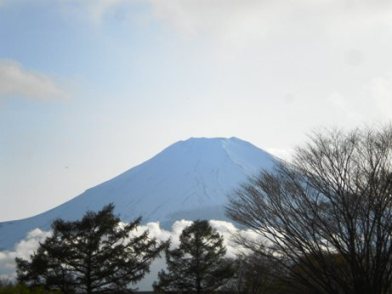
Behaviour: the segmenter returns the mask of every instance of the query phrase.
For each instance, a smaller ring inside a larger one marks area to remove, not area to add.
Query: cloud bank
[[[51,232],[43,231],[37,228],[28,233],[25,239],[20,241],[15,247],[14,251],[0,251],[0,279],[13,280],[16,276],[16,271],[15,258],[17,257],[27,259],[31,256],[38,247],[40,242],[42,242],[51,235]]]
[[[4,60],[0,60],[0,99],[5,98],[19,96],[39,100],[43,100],[64,99],[68,97],[67,93],[50,77],[39,73],[27,70],[18,63],[13,61]]]

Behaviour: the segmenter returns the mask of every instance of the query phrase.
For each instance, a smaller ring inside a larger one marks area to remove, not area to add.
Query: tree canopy
[[[128,224],[123,224],[113,213],[114,207],[111,203],[98,212],[87,212],[81,220],[73,221],[66,221],[59,219],[53,222],[52,226],[53,234],[41,243],[37,251],[31,256],[31,260],[16,259],[18,280],[30,286],[43,286],[48,289],[58,289],[65,293],[108,293],[112,292],[123,293],[131,292],[130,285],[142,279],[154,259],[163,249],[166,244],[160,244],[154,239],[149,237],[148,231],[138,234],[133,233],[140,222],[139,218]]]
[[[392,282],[392,127],[386,127],[379,130],[369,129],[358,129],[348,132],[337,130],[314,134],[307,145],[298,149],[291,163],[280,163],[274,171],[264,171],[257,177],[250,180],[235,192],[226,211],[231,218],[241,224],[251,228],[268,240],[268,253],[284,265],[289,277],[295,280],[308,289],[312,289],[319,293],[390,293]]]
[[[164,270],[159,273],[159,281],[154,284],[154,289],[158,292],[168,293],[172,292],[203,293],[210,293],[216,290],[230,279],[233,274],[233,267],[231,262],[225,258],[226,249],[223,243],[223,237],[214,229],[210,225],[207,220],[198,220],[184,230],[180,236],[180,243],[179,247],[171,250],[168,247],[165,251],[166,255],[167,271]]]

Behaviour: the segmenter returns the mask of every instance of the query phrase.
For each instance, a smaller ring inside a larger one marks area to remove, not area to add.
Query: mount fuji
[[[87,210],[97,211],[110,202],[115,205],[115,213],[119,215],[121,219],[128,221],[139,216],[143,216],[143,222],[159,221],[163,227],[169,227],[174,221],[182,219],[206,219],[227,220],[224,214],[224,208],[227,202],[227,196],[249,177],[257,174],[263,169],[271,170],[277,162],[277,158],[247,142],[236,138],[191,138],[184,141],[180,141],[168,147],[152,158],[112,179],[87,190],[80,195],[59,206],[38,215],[25,219],[0,223],[0,250],[8,250],[25,237],[28,232],[36,228],[47,230],[55,219],[60,218],[67,220],[74,220],[82,217]]]

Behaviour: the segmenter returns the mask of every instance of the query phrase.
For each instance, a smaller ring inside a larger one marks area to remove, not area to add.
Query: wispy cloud
[[[76,1],[78,4],[78,9],[87,13],[87,18],[94,23],[98,25],[102,23],[105,17],[112,12],[116,13],[123,8],[124,5],[132,4],[136,0],[96,0],[78,1],[62,0],[65,5],[71,2],[75,3]]]
[[[40,100],[64,99],[68,97],[68,95],[64,89],[60,86],[49,76],[23,68],[20,64],[14,61],[4,60],[0,60],[0,99],[5,98],[18,96]]]
[[[67,14],[71,14],[73,19],[74,15],[78,18],[86,20],[94,25],[100,26],[107,20],[114,18],[118,19],[122,18],[126,18],[132,14],[131,8],[137,3],[148,3],[143,0],[58,0],[58,4],[61,4],[61,9]],[[51,5],[52,1],[45,0],[50,3]]]
[[[348,28],[355,29],[360,25],[378,24],[385,23],[392,25],[391,14],[392,5],[390,1],[381,0],[379,1],[353,0],[342,1],[338,0],[299,0],[295,1],[285,0],[170,0],[163,1],[159,0],[57,0],[64,8],[80,14],[96,23],[101,23],[103,19],[109,15],[116,17],[120,14],[131,14],[132,10],[128,9],[136,4],[150,7],[152,16],[161,21],[168,24],[180,32],[188,36],[192,36],[205,33],[224,39],[232,39],[236,41],[243,39],[257,39],[270,33],[282,32],[287,29],[293,32],[303,28],[305,34],[325,32],[343,32]],[[7,4],[12,2],[7,0]],[[45,0],[49,3],[54,2]],[[4,1],[0,0],[0,4]]]
[[[237,42],[243,39],[258,39],[270,33],[283,33],[287,30],[290,32],[307,34],[326,33],[344,33],[348,30],[357,30],[357,35],[364,32],[358,30],[358,26],[367,27],[374,25],[386,24],[392,27],[392,2],[384,0],[377,1],[357,0],[299,0],[295,1],[287,0],[163,0],[59,0],[55,1],[43,0],[43,2],[56,5],[60,4],[64,10],[76,13],[99,24],[106,16],[116,17],[133,13],[131,8],[137,5],[149,7],[151,15],[156,19],[168,24],[180,32],[189,36],[201,34],[211,34],[215,37],[226,39],[232,39]],[[0,0],[0,4],[14,5],[13,1],[5,0]],[[348,56],[350,62],[356,62],[357,56]]]

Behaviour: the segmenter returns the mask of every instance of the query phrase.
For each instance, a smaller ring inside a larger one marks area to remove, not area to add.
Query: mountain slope
[[[154,157],[110,180],[92,188],[62,205],[36,216],[21,220],[0,223],[0,249],[10,249],[15,243],[24,238],[26,233],[35,228],[48,229],[53,220],[60,217],[69,220],[78,219],[88,210],[98,210],[112,201],[115,205],[117,214],[126,221],[139,216],[143,216],[143,222],[154,221],[160,221],[165,228],[176,220],[184,218],[189,219],[203,218],[208,219],[224,219],[224,206],[227,201],[227,195],[236,187],[250,176],[256,174],[262,169],[271,169],[277,160],[269,154],[249,143],[236,138],[227,139],[223,138],[192,138],[185,141],[180,141],[170,146]]]

